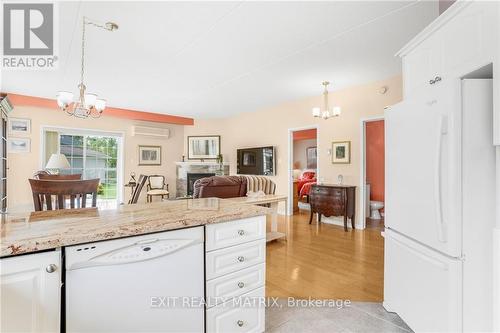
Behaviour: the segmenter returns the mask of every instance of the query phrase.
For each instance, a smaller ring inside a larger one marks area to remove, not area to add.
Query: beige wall
[[[314,147],[318,144],[317,143],[316,139],[307,139],[303,140],[295,140],[293,144],[293,163],[297,163],[299,164],[299,168],[303,170],[308,168],[307,167],[307,157],[306,152],[308,147]]]
[[[183,134],[184,126],[178,125],[139,122],[131,120],[104,116],[98,119],[80,119],[66,115],[61,111],[36,107],[19,106],[8,116],[12,117],[27,118],[31,119],[31,152],[22,154],[16,153],[8,153],[8,160],[9,167],[8,176],[8,204],[10,210],[33,209],[31,191],[28,181],[35,171],[42,169],[41,156],[41,126],[48,126],[118,132],[124,132],[124,143],[123,148],[124,161],[123,184],[129,181],[131,171],[135,172],[137,176],[142,173],[147,175],[154,174],[160,174],[165,175],[171,193],[175,198],[175,161],[181,160],[184,139]],[[162,166],[138,166],[138,145],[153,145],[162,146]],[[150,126],[170,128],[170,139],[160,139],[145,137],[132,137],[132,127],[135,123]],[[131,189],[127,188],[124,194],[124,202],[128,201]],[[145,201],[144,193],[140,200]]]
[[[277,152],[277,175],[271,178],[277,183],[277,193],[287,194],[288,188],[288,129],[318,125],[319,179],[325,182],[336,182],[337,174],[343,174],[345,183],[358,186],[358,204],[359,202],[360,156],[360,118],[382,115],[386,106],[394,104],[402,100],[402,86],[401,77],[397,76],[389,79],[341,90],[330,94],[330,104],[342,106],[342,113],[340,117],[327,120],[311,117],[311,107],[322,105],[321,95],[286,103],[270,108],[222,119],[196,120],[194,126],[185,128],[184,135],[221,135],[221,148],[224,160],[229,162],[231,175],[236,172],[236,148],[270,145],[276,146]],[[331,147],[332,141],[344,141],[351,140],[351,163],[347,165],[335,165],[331,163],[331,156],[327,153]],[[380,94],[379,89],[383,86],[388,86],[388,91],[384,94]],[[184,152],[186,147],[184,142]]]

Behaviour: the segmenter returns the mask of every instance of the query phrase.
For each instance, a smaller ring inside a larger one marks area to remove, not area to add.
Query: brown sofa
[[[193,198],[205,198],[209,197],[228,198],[241,197],[246,196],[247,190],[247,182],[245,177],[235,176],[214,176],[210,177],[202,178],[196,181],[193,186]]]

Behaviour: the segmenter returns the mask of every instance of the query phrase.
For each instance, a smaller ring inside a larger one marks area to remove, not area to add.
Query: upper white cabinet
[[[411,41],[397,54],[402,57],[403,69],[403,80],[404,86],[403,90],[405,98],[413,94],[423,87],[437,85],[446,80],[460,78],[489,64],[494,64],[494,79],[495,101],[494,106],[496,119],[494,144],[500,144],[500,91],[498,83],[500,79],[496,74],[500,74],[497,63],[500,57],[499,34],[500,22],[500,6],[498,2],[479,1],[475,2],[458,1],[453,5]]]
[[[431,36],[426,40],[421,43],[417,49],[403,57],[404,87],[405,96],[409,96],[412,92],[416,91],[425,86],[432,84],[431,81],[436,79],[436,78],[441,71],[442,47],[441,43],[435,36]]]
[[[1,332],[60,332],[61,270],[61,258],[60,251],[47,252],[1,259],[0,264],[1,316],[0,328]]]

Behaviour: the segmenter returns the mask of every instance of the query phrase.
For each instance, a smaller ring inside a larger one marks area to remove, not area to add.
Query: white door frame
[[[379,115],[381,116],[376,116],[364,118],[361,118],[360,123],[360,136],[361,134],[360,143],[360,183],[360,204],[358,216],[362,226],[362,229],[366,228],[366,217],[365,213],[366,201],[365,185],[366,177],[366,147],[365,143],[366,137],[366,123],[371,122],[383,120],[385,119],[385,115]]]
[[[293,133],[297,131],[312,129],[316,129],[316,140],[317,154],[317,158],[316,179],[319,179],[319,172],[320,168],[319,159],[320,153],[319,128],[320,130],[319,123],[315,125],[310,125],[301,127],[289,128],[288,131],[288,199],[288,206],[286,210],[286,215],[293,215]]]

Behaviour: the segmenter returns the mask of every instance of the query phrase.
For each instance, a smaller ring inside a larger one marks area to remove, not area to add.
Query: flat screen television
[[[246,148],[237,150],[237,174],[246,175],[262,175],[271,176],[275,175],[275,150],[273,146],[267,146],[269,147]]]

